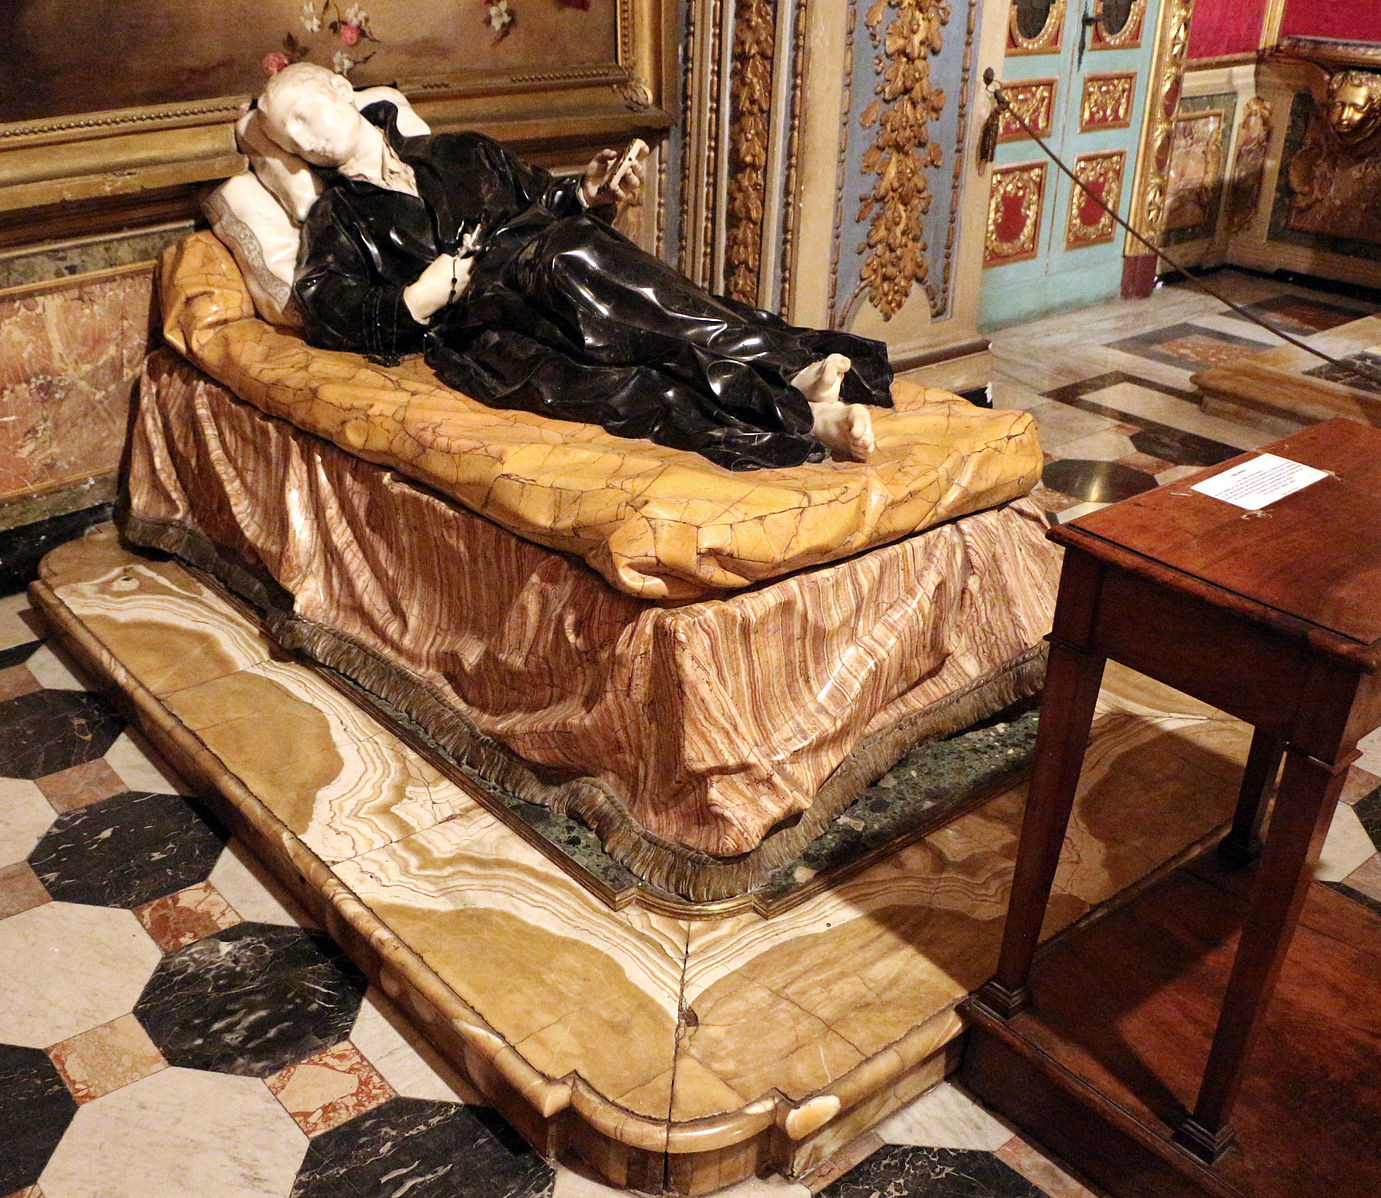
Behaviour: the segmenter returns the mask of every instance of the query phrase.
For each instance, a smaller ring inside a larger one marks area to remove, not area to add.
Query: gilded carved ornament
[[[776,19],[776,0],[744,0],[737,7],[734,28],[730,134],[733,168],[728,184],[725,293],[745,303],[757,303],[765,196]]]
[[[1014,55],[1048,53],[1059,51],[1066,10],[1066,0],[1012,0],[1009,21],[1007,55]]]
[[[1105,128],[1124,128],[1130,125],[1135,90],[1136,72],[1090,75],[1085,79],[1080,108],[1080,132]]]
[[[1153,242],[1163,231],[1168,175],[1189,33],[1189,23],[1194,0],[1165,0],[1164,33],[1153,63],[1148,101],[1148,130],[1138,162],[1140,194],[1133,197],[1133,208],[1129,223]]]
[[[1030,136],[1017,118],[1021,117],[1037,136],[1046,137],[1051,132],[1057,84],[1057,80],[1052,78],[1017,82],[1003,87],[1011,110],[1002,113],[997,138],[999,142],[1019,140]]]
[[[1119,206],[1126,155],[1124,149],[1111,152],[1081,156],[1075,160],[1074,174],[1084,188],[1072,189],[1066,225],[1065,248],[1071,249],[1105,243],[1113,239],[1116,227],[1113,215]]]
[[[946,94],[931,81],[929,59],[942,49],[942,30],[952,14],[948,0],[875,0],[864,17],[875,45],[882,50],[882,75],[874,90],[878,96],[859,117],[864,128],[878,128],[873,143],[863,155],[862,171],[878,176],[870,193],[861,200],[858,221],[870,221],[860,278],[871,304],[888,320],[901,310],[916,283],[928,278],[923,221],[931,202],[924,169],[941,164],[942,154],[939,144],[930,140],[929,123],[943,113]],[[888,8],[897,12],[884,31],[882,27]]]
[[[1147,0],[1095,0],[1095,13],[1097,17],[1092,26],[1090,50],[1131,48],[1140,45],[1147,4]]]
[[[1037,252],[1047,165],[1041,162],[1024,164],[994,170],[991,178],[989,206],[985,236],[984,266],[993,266],[1033,258]]]
[[[1352,149],[1359,147],[1381,129],[1381,75],[1370,71],[1349,69],[1336,72],[1330,77],[1328,85],[1326,115],[1329,126],[1345,148]]]

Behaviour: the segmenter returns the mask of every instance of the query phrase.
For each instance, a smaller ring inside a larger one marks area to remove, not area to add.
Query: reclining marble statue
[[[268,136],[321,171],[325,188],[308,215],[294,290],[309,341],[323,348],[363,351],[384,362],[418,350],[445,383],[486,403],[600,425],[610,432],[695,451],[729,469],[794,466],[826,457],[864,460],[875,446],[868,405],[890,407],[891,372],[883,343],[845,333],[796,328],[770,313],[710,294],[623,236],[604,219],[641,188],[639,167],[603,150],[580,177],[560,178],[520,160],[490,138],[471,132],[405,138],[397,130],[394,106],[382,102],[357,110],[348,80],[321,67],[299,62],[270,78],[258,103]]]
[[[210,225],[165,250],[157,279],[165,346],[150,353],[140,382],[119,528],[129,544],[179,555],[251,603],[272,641],[344,675],[403,715],[488,788],[585,822],[613,858],[656,885],[698,901],[743,893],[804,848],[916,741],[950,733],[1029,694],[1037,684],[1059,563],[1030,492],[1043,461],[1030,415],[989,410],[890,374],[880,342],[791,328],[774,316],[710,296],[612,230],[608,201],[626,197],[613,153],[601,153],[582,177],[559,181],[473,133],[431,135],[401,92],[353,90],[324,71],[291,70],[236,127],[253,170],[227,178],[206,199]],[[358,800],[394,811],[383,795],[358,795],[346,771],[309,815],[293,795],[262,797],[293,832],[335,853],[336,815]],[[243,667],[263,689],[283,684],[272,660]]]

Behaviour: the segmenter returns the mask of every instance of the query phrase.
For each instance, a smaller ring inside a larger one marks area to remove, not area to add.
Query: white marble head
[[[281,147],[318,166],[338,167],[355,157],[372,127],[361,116],[354,103],[352,86],[345,77],[319,66],[304,62],[289,65],[269,79],[256,105],[263,115],[265,132]]]

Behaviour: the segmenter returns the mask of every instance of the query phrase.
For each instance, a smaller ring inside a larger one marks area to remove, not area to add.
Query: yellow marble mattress
[[[1042,461],[1034,424],[1027,413],[982,410],[955,396],[899,381],[894,386],[895,410],[876,415],[877,452],[867,464],[828,462],[781,470],[731,473],[695,455],[609,434],[597,427],[488,407],[441,385],[418,357],[390,369],[372,365],[359,355],[320,350],[258,319],[233,257],[210,232],[200,232],[167,250],[161,266],[161,294],[165,336],[183,355],[256,407],[359,456],[421,482],[532,542],[580,556],[618,590],[646,600],[687,600],[713,595],[846,557],[968,513],[993,507],[1029,492],[1038,479]]]

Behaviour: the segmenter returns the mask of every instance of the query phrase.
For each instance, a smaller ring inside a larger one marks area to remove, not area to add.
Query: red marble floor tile
[[[1354,765],[1350,770],[1339,800],[1352,806],[1381,785],[1381,777],[1366,770]]]
[[[49,1055],[79,1104],[85,1103],[140,1080],[167,1067],[167,1063],[133,1014],[128,1014],[71,1038],[49,1049]]]
[[[1376,901],[1381,903],[1381,853],[1372,857],[1343,881],[1345,885]]]
[[[1119,463],[1150,474],[1156,474],[1163,470],[1173,467],[1177,463],[1171,462],[1139,451],[1117,459]]]
[[[801,1183],[815,1195],[884,1146],[884,1141],[876,1134],[870,1132],[852,1141],[831,1157],[801,1177]]]
[[[270,1089],[303,1131],[310,1135],[317,1135],[375,1107],[395,1096],[391,1087],[355,1047],[347,1041],[265,1078]]]
[[[6,918],[34,908],[50,901],[50,897],[31,867],[24,861],[0,868],[0,918]]]
[[[41,685],[24,664],[20,664],[0,670],[0,702],[42,689]]]
[[[1172,355],[1190,364],[1204,367],[1232,365],[1247,355],[1259,352],[1260,346],[1242,346],[1222,341],[1207,335],[1189,335],[1160,342],[1154,347],[1161,352]]]
[[[202,882],[135,908],[134,913],[153,939],[166,954],[216,931],[231,927],[240,922],[241,918],[210,882]]]
[[[1050,1159],[1018,1137],[1013,1137],[997,1151],[996,1156],[1005,1163],[1039,1188],[1050,1198],[1098,1198],[1095,1193],[1074,1179]]]
[[[38,779],[36,783],[60,815],[123,792],[129,789],[104,760],[97,759]]]
[[[1047,487],[1043,484],[1038,484],[1030,493],[1030,499],[1045,511],[1052,512],[1060,512],[1085,501],[1081,499]]]

